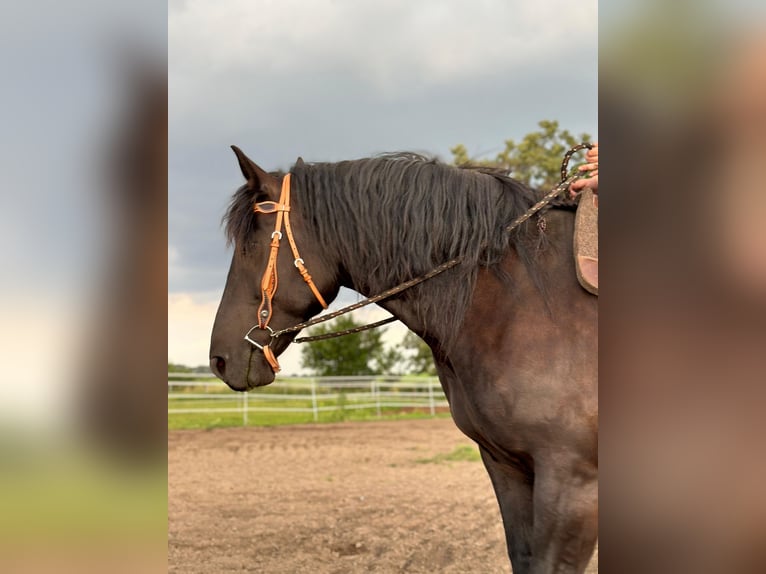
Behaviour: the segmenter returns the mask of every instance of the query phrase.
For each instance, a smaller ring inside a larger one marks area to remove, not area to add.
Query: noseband
[[[270,251],[267,265],[261,280],[261,301],[258,311],[258,324],[252,327],[243,338],[262,351],[267,361],[275,373],[280,371],[280,367],[276,357],[268,344],[262,345],[250,338],[250,333],[257,329],[269,331],[271,336],[275,333],[269,325],[273,312],[272,302],[277,290],[278,284],[277,261],[282,233],[282,226],[284,221],[285,232],[294,257],[294,264],[320,304],[325,310],[328,306],[313,281],[305,266],[304,260],[300,256],[292,231],[289,218],[290,206],[290,189],[291,173],[283,177],[280,202],[266,201],[254,204],[254,212],[261,214],[276,214],[275,230],[271,233]]]

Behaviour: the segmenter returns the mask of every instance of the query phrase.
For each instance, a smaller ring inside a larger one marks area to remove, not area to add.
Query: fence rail
[[[438,379],[434,377],[326,377],[286,379],[246,393],[236,393],[210,375],[189,373],[168,373],[168,414],[170,423],[174,415],[239,415],[242,425],[259,424],[258,413],[299,413],[310,414],[310,419],[317,423],[324,413],[339,413],[342,420],[348,412],[368,411],[378,417],[394,412],[419,410],[435,416],[438,410],[449,407]]]

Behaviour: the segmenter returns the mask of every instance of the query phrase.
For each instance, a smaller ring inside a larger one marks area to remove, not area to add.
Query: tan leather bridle
[[[273,335],[274,331],[269,325],[273,312],[272,303],[278,287],[277,261],[282,233],[283,222],[288,241],[294,257],[294,264],[319,303],[326,309],[328,306],[313,281],[305,266],[305,262],[300,256],[292,231],[289,215],[290,209],[290,190],[291,174],[287,173],[283,179],[279,202],[265,201],[254,204],[254,212],[261,214],[276,214],[275,230],[271,233],[270,251],[267,265],[261,280],[261,292],[262,298],[258,310],[258,324],[252,327],[245,336],[245,340],[262,350],[267,361],[275,373],[280,371],[280,367],[276,357],[268,344],[262,345],[250,338],[250,334],[254,329],[266,330]]]

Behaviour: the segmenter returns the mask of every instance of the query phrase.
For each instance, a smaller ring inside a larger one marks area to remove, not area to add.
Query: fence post
[[[318,422],[318,408],[316,392],[316,379],[312,378],[311,381],[311,390],[312,404],[313,418],[314,422]]]
[[[429,404],[431,416],[435,416],[435,411],[434,396],[433,389],[434,383],[433,381],[429,381],[428,386],[429,400]]]
[[[380,393],[380,389],[377,381],[373,381],[376,406],[377,417],[381,419],[381,414]]]
[[[247,426],[248,424],[248,392],[244,392],[242,393],[243,397],[243,426]]]
[[[376,393],[375,392],[375,383],[374,379],[370,381],[370,391],[371,399],[374,400],[375,400]]]

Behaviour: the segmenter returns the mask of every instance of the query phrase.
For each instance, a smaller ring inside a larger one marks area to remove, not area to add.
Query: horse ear
[[[253,190],[260,190],[272,195],[279,187],[279,182],[272,176],[266,172],[245,155],[240,148],[234,145],[231,146],[238,160],[240,168],[249,188]]]
[[[302,167],[304,166],[304,162],[303,158],[299,156],[296,161],[295,166],[296,167]]]

